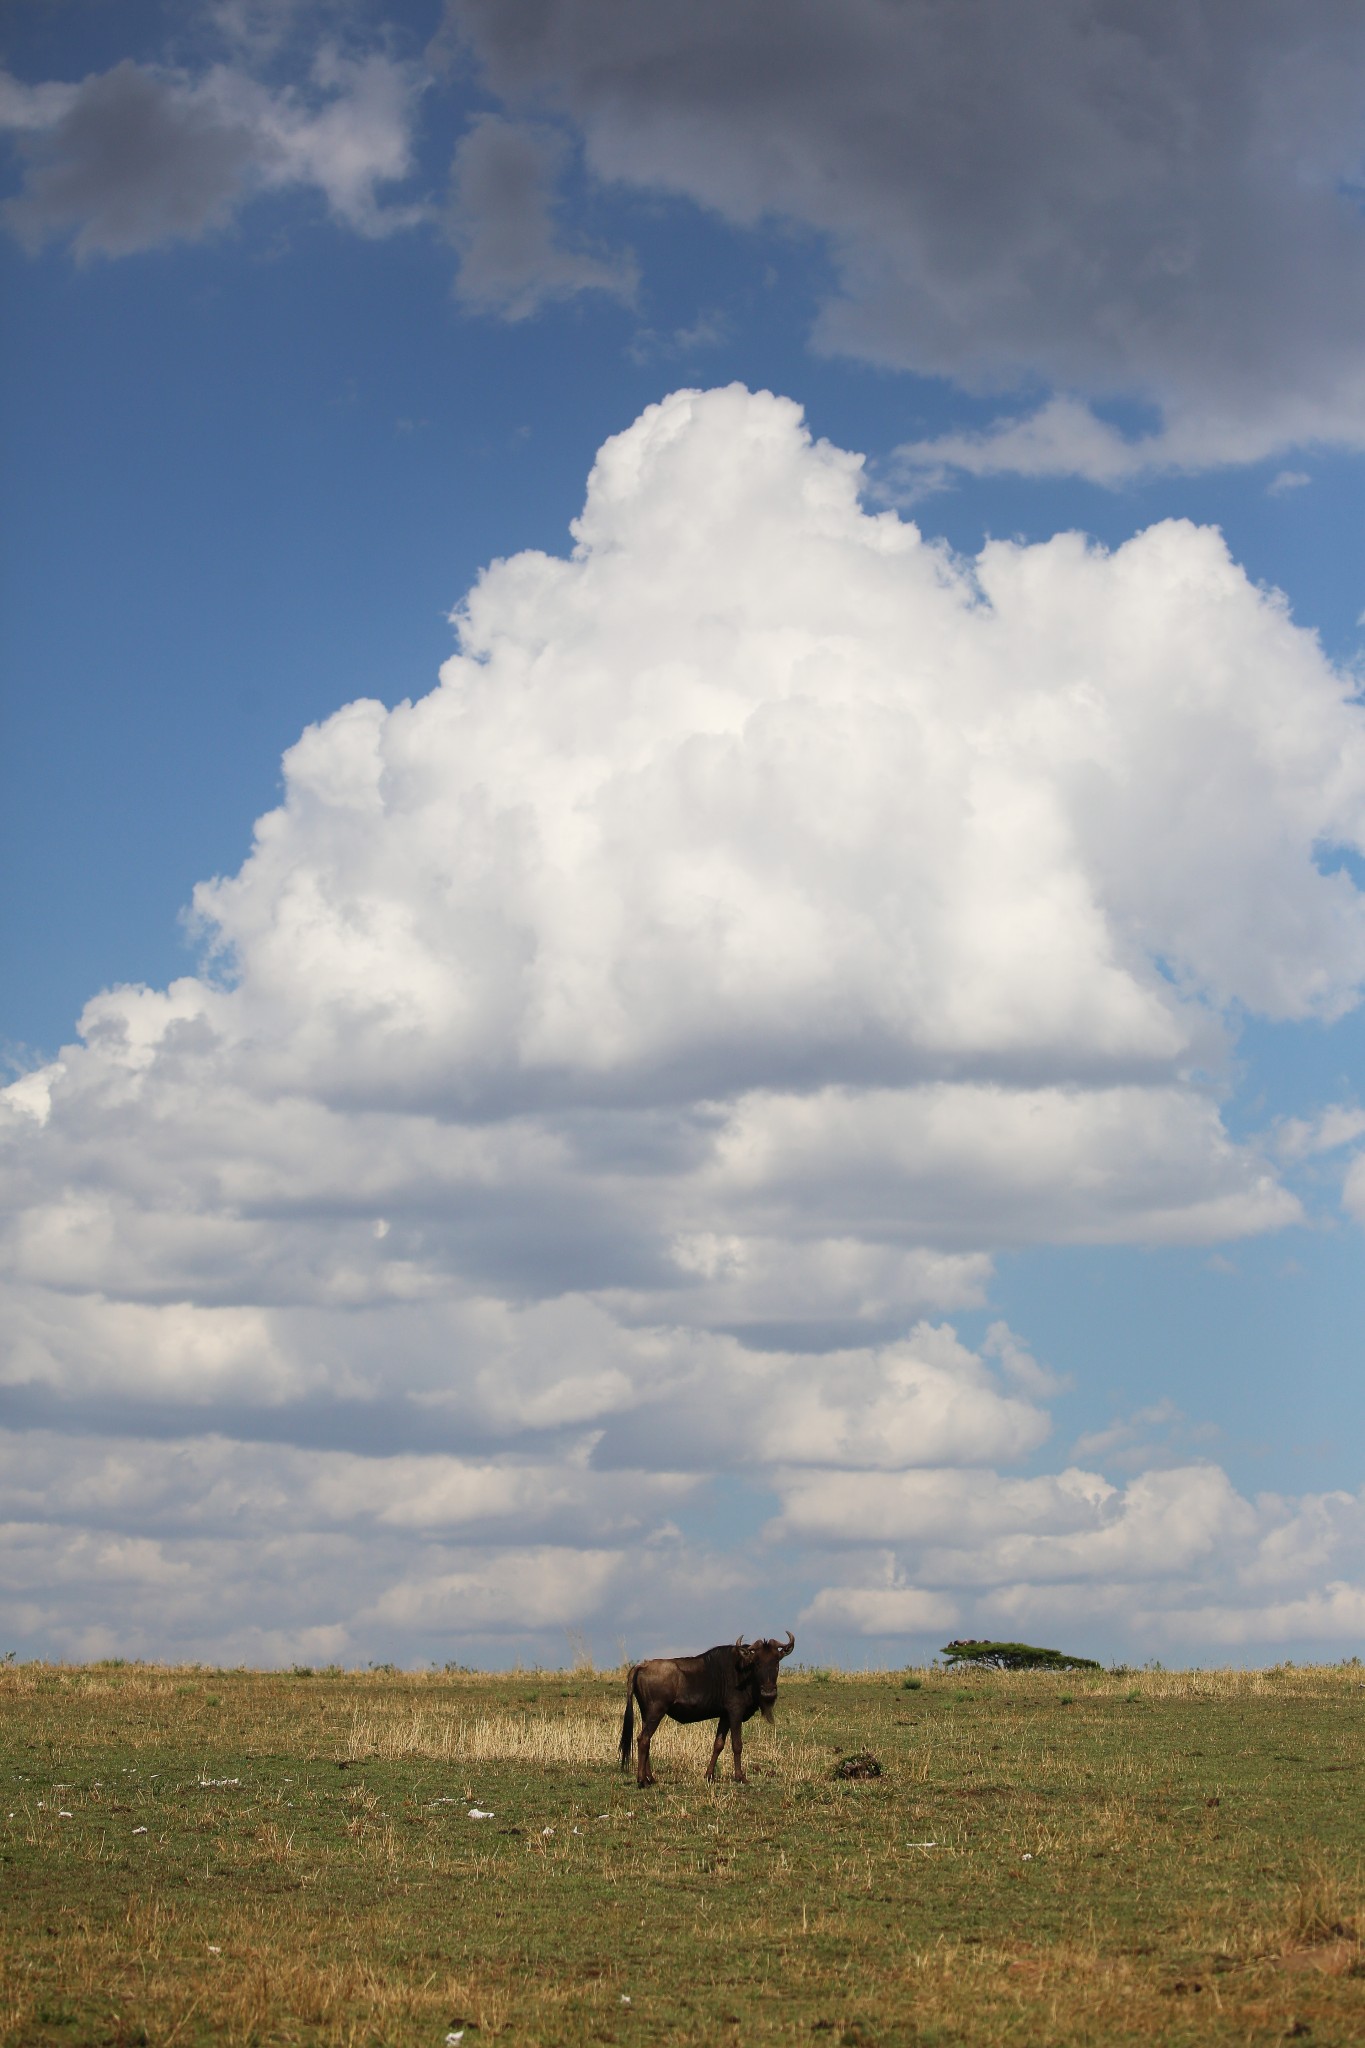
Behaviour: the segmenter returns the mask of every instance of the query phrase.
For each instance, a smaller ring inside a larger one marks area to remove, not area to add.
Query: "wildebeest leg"
[[[708,1781],[714,1781],[718,1759],[724,1746],[728,1725],[727,1715],[722,1714],[719,1720],[714,1740],[712,1756],[705,1775]]]
[[[742,1724],[737,1718],[733,1723],[730,1731],[734,1771],[735,1783],[747,1783],[742,1764]]]
[[[651,1705],[643,1712],[637,1747],[637,1784],[642,1787],[651,1785],[655,1782],[650,1765],[650,1742],[664,1715],[664,1708]]]

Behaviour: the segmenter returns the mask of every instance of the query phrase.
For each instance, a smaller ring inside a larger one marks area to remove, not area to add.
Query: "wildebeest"
[[[650,1742],[665,1714],[682,1724],[717,1717],[718,1725],[706,1778],[714,1781],[718,1759],[729,1732],[736,1783],[746,1782],[742,1764],[742,1724],[758,1710],[771,1724],[780,1662],[794,1647],[794,1635],[789,1632],[786,1644],[766,1638],[746,1645],[741,1635],[733,1646],[719,1645],[698,1655],[645,1660],[630,1670],[620,1742],[621,1769],[629,1764],[636,1703],[642,1713],[637,1752],[637,1782],[641,1787],[655,1783],[650,1766]]]

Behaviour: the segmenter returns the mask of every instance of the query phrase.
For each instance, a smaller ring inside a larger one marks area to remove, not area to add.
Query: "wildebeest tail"
[[[639,1665],[631,1668],[628,1677],[624,1715],[619,1747],[621,1768],[626,1768],[630,1760],[634,1723],[635,1683]]]

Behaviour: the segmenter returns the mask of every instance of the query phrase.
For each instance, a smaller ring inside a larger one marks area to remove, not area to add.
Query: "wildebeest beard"
[[[760,1712],[765,1721],[770,1725],[774,1724],[773,1704],[768,1701],[760,1701]]]

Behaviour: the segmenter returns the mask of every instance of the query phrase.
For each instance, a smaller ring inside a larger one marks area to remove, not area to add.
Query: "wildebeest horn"
[[[789,1630],[788,1635],[788,1639],[784,1647],[779,1651],[779,1656],[782,1657],[789,1655],[794,1648],[795,1639],[793,1634]]]
[[[736,1654],[741,1654],[745,1646],[743,1637],[741,1631],[741,1635],[736,1639],[735,1648]]]

